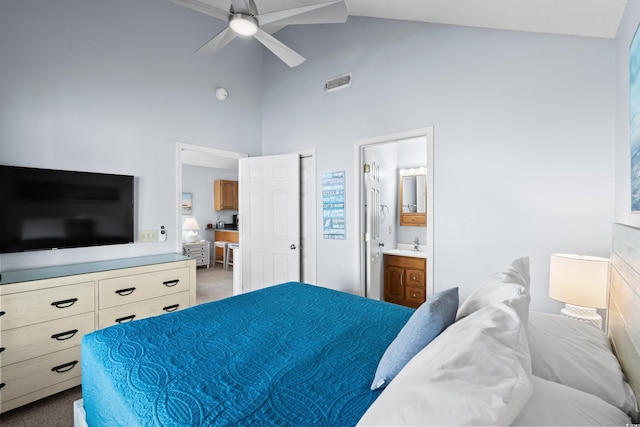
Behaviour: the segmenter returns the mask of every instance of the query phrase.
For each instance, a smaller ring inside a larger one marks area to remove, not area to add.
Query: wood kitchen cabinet
[[[224,180],[214,180],[214,210],[238,210],[238,181]]]
[[[416,308],[426,301],[426,259],[422,258],[390,255],[384,255],[384,297],[385,301],[409,307]]]

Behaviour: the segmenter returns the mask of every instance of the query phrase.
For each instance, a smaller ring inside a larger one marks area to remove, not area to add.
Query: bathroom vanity
[[[426,254],[422,252],[395,249],[384,252],[384,300],[393,303],[413,308],[416,308],[426,301]]]

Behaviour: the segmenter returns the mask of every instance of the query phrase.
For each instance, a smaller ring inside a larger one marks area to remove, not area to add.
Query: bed
[[[484,280],[466,300],[459,304],[456,287],[438,293],[416,310],[301,283],[287,283],[169,314],[103,329],[82,338],[83,399],[76,407],[87,415],[75,419],[90,426],[309,425],[623,425],[637,421],[640,372],[640,230],[615,224],[610,277],[608,336],[591,325],[551,314],[530,312],[528,258],[519,258],[502,271]]]

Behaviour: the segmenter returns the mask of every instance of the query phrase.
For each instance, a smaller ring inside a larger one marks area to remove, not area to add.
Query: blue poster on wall
[[[640,37],[637,31],[630,46],[629,59],[629,76],[630,106],[630,172],[631,204],[631,211],[640,211]]]
[[[345,171],[340,172],[322,173],[323,222],[323,235],[324,239],[337,239],[342,240],[346,239],[345,195]]]

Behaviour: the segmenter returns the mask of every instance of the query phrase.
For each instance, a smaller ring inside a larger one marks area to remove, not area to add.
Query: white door
[[[381,260],[382,262],[380,239],[380,192],[379,169],[378,163],[374,161],[369,164],[365,164],[363,169],[364,173],[364,180],[366,198],[365,201],[365,231],[366,269],[365,273],[366,289],[366,297],[379,300],[383,300],[381,281]]]
[[[240,228],[240,245],[242,276],[242,290],[246,292],[259,289],[283,282],[300,280],[300,184],[299,175],[300,167],[298,154],[258,157],[239,159],[239,186],[240,198],[239,202]]]

